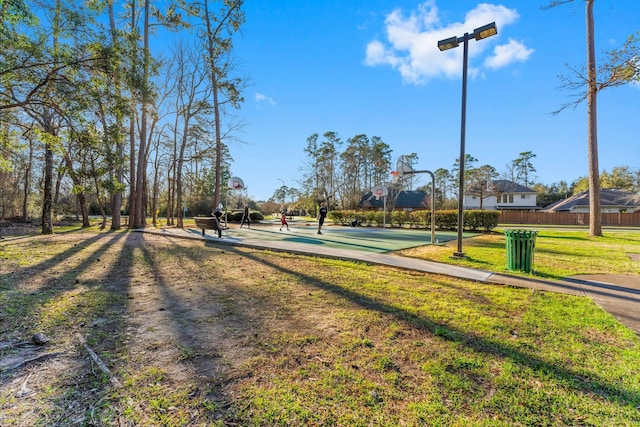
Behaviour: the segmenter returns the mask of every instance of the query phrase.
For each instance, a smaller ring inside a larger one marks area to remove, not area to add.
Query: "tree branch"
[[[93,360],[98,366],[109,378],[109,380],[114,386],[119,388],[122,385],[100,358],[91,348],[86,342],[83,336],[79,334],[78,335],[79,340],[83,346],[87,351]]]

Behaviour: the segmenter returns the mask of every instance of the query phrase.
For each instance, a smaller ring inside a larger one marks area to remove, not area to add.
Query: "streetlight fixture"
[[[460,43],[463,43],[463,65],[462,88],[461,127],[460,148],[459,171],[458,208],[457,251],[453,255],[454,258],[464,258],[465,255],[462,249],[463,215],[464,180],[465,142],[466,116],[467,67],[468,61],[468,42],[470,39],[481,40],[497,34],[497,28],[495,22],[491,23],[475,29],[472,34],[466,33],[461,37],[452,37],[438,41],[438,48],[442,51],[458,47]]]

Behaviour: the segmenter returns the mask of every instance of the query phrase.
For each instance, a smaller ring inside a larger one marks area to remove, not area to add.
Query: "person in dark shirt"
[[[221,213],[220,208],[218,208],[213,214],[213,215],[216,219],[218,223],[219,228],[220,227],[222,212]]]
[[[249,209],[248,205],[245,205],[242,219],[240,227],[241,229],[245,222],[247,223],[248,228],[250,228],[250,224]]]
[[[325,219],[328,211],[325,202],[322,202],[318,214],[318,229],[317,234],[323,234],[321,231]]]

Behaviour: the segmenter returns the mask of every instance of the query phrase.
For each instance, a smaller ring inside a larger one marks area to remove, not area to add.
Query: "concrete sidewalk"
[[[510,275],[394,255],[278,240],[265,240],[250,238],[227,232],[220,238],[208,231],[203,238],[200,230],[191,228],[183,229],[167,228],[160,230],[135,230],[171,237],[193,239],[223,245],[232,245],[340,259],[357,261],[455,277],[474,281],[556,292],[592,298],[597,304],[637,334],[640,335],[640,278],[632,276],[618,275],[601,275],[577,276],[558,281]]]

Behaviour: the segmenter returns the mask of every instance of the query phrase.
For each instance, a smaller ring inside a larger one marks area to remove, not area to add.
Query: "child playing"
[[[287,229],[288,230],[289,230],[289,226],[286,218],[286,214],[285,211],[281,211],[281,224],[280,231],[282,231],[282,227],[286,225]]]

